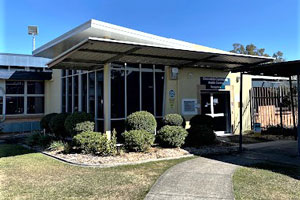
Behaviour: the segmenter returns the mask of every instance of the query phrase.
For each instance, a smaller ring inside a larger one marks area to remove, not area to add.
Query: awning
[[[300,60],[293,60],[295,61],[276,62],[278,63],[263,64],[255,66],[251,66],[242,68],[238,68],[233,71],[237,72],[241,72],[253,75],[273,76],[286,77],[288,77],[296,75],[299,73],[300,73]]]
[[[53,59],[52,61],[47,64],[50,68],[67,69],[90,69],[106,63],[117,62],[151,64],[160,64],[169,66],[188,67],[199,67],[204,68],[225,69],[229,71],[242,66],[250,66],[268,62],[273,60],[273,58],[247,55],[236,54],[231,52],[225,53],[212,52],[200,50],[199,51],[192,49],[186,49],[171,47],[124,41],[120,41],[108,39],[89,37]]]
[[[12,71],[4,70],[6,71],[1,70],[0,73],[0,79],[9,80],[51,80],[52,78],[52,72],[36,72],[18,71]]]

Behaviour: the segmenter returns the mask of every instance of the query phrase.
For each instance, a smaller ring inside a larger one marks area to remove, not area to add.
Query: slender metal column
[[[292,116],[294,129],[296,129],[295,113],[294,102],[293,92],[292,88],[292,84],[291,75],[289,78],[290,93],[291,102]],[[296,136],[295,134],[295,141],[297,137]]]
[[[300,117],[300,82],[299,77],[300,79],[299,71],[297,74],[297,83],[298,99],[298,119],[297,132],[298,148],[298,153],[300,157],[300,119],[299,121]]]
[[[243,122],[243,74],[241,71],[240,80],[240,127],[239,142],[239,151],[242,152],[242,136],[243,126],[242,128]]]

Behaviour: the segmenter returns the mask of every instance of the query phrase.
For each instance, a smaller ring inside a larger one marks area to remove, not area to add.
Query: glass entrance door
[[[226,91],[222,91],[210,92],[204,91],[206,92],[201,92],[201,113],[205,115],[211,116],[213,118],[214,126],[214,130],[217,135],[227,133],[231,133],[231,129],[230,108],[230,93]]]

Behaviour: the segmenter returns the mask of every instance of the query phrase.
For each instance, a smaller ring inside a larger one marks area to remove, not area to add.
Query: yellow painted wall
[[[53,69],[52,74],[52,79],[48,81],[45,81],[45,114],[54,113],[52,112],[59,113],[61,112],[62,101],[61,95],[62,93],[61,88],[61,75],[62,71],[58,69]]]
[[[177,113],[182,114],[181,106],[182,102],[182,99],[197,99],[200,106],[200,102],[198,96],[198,90],[206,89],[204,85],[200,85],[200,77],[219,77],[230,78],[230,85],[225,87],[225,91],[230,91],[231,122],[232,130],[235,134],[239,133],[239,104],[240,84],[239,80],[240,74],[238,73],[233,73],[225,72],[221,70],[217,70],[194,68],[179,68],[179,71],[177,80],[170,80],[171,68],[167,66],[166,71],[166,80],[165,103],[165,114],[172,113]],[[243,126],[243,130],[247,130],[251,129],[249,97],[249,91],[251,87],[251,77],[244,74],[243,85],[243,101],[244,105]],[[175,93],[175,99],[169,98],[169,91],[174,89]],[[191,115],[184,115],[187,121],[193,116]],[[200,114],[200,108],[197,113]]]

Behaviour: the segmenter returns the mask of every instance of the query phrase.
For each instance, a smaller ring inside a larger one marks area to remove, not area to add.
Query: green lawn
[[[147,164],[131,165],[104,169],[96,168],[92,168],[78,167],[65,164],[38,153],[33,152],[16,145],[8,145],[2,144],[0,147],[0,199],[48,199],[46,200],[56,199],[143,199],[157,178],[167,169],[176,164],[191,158],[187,158],[174,160],[145,163]]]
[[[242,167],[238,169],[235,173],[233,177],[233,181],[235,197],[238,200],[242,199],[244,200],[249,199],[253,200],[257,199],[274,200],[286,200],[290,199],[293,200],[300,199],[300,168],[290,166],[286,166],[274,164],[260,164],[249,168],[251,167]]]

